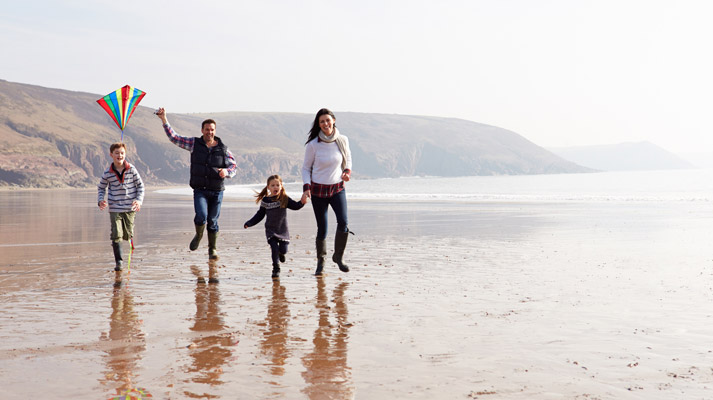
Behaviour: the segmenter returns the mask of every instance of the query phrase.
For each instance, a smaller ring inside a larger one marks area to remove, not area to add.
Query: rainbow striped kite
[[[133,87],[127,85],[101,98],[97,102],[112,118],[115,123],[121,130],[121,140],[123,143],[123,133],[125,127],[132,115],[135,109],[146,93]]]

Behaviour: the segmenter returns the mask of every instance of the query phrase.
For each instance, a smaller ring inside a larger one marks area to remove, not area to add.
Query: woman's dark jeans
[[[342,190],[331,197],[325,198],[312,197],[311,201],[317,224],[318,225],[317,240],[325,240],[327,235],[328,225],[328,208],[331,206],[335,214],[337,222],[337,232],[348,232],[348,227],[347,210],[346,191]]]

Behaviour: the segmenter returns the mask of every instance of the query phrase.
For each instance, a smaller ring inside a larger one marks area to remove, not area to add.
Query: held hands
[[[309,190],[305,191],[304,191],[300,201],[302,204],[306,204],[308,199],[311,198],[311,191]]]
[[[348,182],[350,179],[350,172],[346,171],[342,173],[341,177],[344,182]]]
[[[108,202],[104,200],[98,202],[98,206],[102,212],[105,208],[106,209]]]

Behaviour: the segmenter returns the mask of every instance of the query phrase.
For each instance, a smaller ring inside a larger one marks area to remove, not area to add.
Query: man
[[[195,216],[194,221],[196,233],[189,246],[190,251],[197,250],[207,225],[209,248],[209,260],[218,260],[216,244],[219,230],[218,222],[224,189],[224,179],[235,175],[237,166],[233,155],[216,134],[216,124],[214,120],[210,119],[203,121],[201,129],[202,137],[183,137],[176,134],[168,122],[165,109],[161,107],[156,113],[163,123],[164,130],[170,141],[178,146],[191,152],[190,185],[194,191],[194,202]]]

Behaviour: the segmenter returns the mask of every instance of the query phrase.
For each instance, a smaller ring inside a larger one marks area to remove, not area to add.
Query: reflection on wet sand
[[[302,360],[306,369],[302,374],[307,385],[303,391],[310,399],[350,399],[354,397],[354,385],[351,379],[351,369],[347,364],[348,342],[349,337],[348,330],[351,325],[348,321],[348,312],[347,305],[344,299],[344,294],[348,286],[347,282],[340,283],[333,291],[334,310],[336,319],[336,325],[332,325],[329,320],[330,312],[324,278],[317,278],[317,289],[316,305],[319,315],[319,322],[313,338],[314,347],[312,352],[305,355]]]
[[[193,326],[189,329],[201,335],[194,339],[189,348],[189,352],[192,362],[186,371],[190,377],[186,382],[200,385],[200,391],[185,390],[184,395],[191,398],[207,398],[220,396],[209,394],[210,387],[218,386],[224,384],[221,378],[223,374],[223,368],[229,360],[232,354],[230,347],[234,344],[232,334],[225,332],[226,328],[220,308],[221,301],[219,288],[215,274],[215,263],[211,262],[209,266],[209,283],[205,284],[205,278],[201,275],[199,266],[191,266],[191,270],[198,278],[195,291],[196,312]]]
[[[133,388],[133,382],[137,376],[136,371],[138,362],[141,358],[141,353],[146,350],[145,335],[141,328],[142,323],[134,309],[134,300],[129,288],[128,281],[122,278],[122,272],[116,272],[111,303],[112,313],[110,317],[110,328],[108,334],[102,334],[101,340],[107,340],[111,343],[106,352],[105,358],[107,369],[104,373],[101,382],[105,385],[115,388],[117,395]]]
[[[287,347],[287,328],[290,317],[289,304],[286,297],[285,291],[285,287],[281,285],[279,280],[273,280],[272,287],[272,297],[267,312],[267,316],[265,322],[266,327],[263,333],[263,338],[260,344],[262,353],[269,357],[269,373],[273,376],[283,376],[285,373],[285,361],[289,357],[290,353]]]

